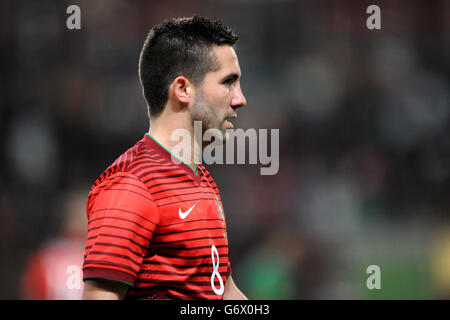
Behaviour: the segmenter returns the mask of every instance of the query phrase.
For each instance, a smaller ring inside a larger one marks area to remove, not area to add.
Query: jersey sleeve
[[[93,187],[89,195],[87,203],[88,231],[83,267],[83,280],[91,278],[102,278],[122,282],[132,286],[136,279],[144,257],[150,244],[159,221],[158,210],[152,199],[151,195],[140,179],[133,175],[121,172],[104,179],[99,185]]]

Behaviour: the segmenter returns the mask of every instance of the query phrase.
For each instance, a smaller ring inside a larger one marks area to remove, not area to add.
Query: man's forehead
[[[212,52],[217,64],[217,68],[215,68],[214,72],[232,72],[240,74],[240,68],[237,55],[235,51],[232,46],[226,45],[222,45],[218,46],[214,46]]]

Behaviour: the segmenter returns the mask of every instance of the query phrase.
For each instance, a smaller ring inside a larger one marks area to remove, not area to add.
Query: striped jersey
[[[224,213],[218,188],[210,174],[201,164],[195,173],[187,164],[172,162],[172,154],[147,134],[123,154],[98,177],[89,194],[86,207],[88,222],[88,232],[83,265],[83,279],[100,278],[123,282],[130,286],[126,298],[139,299],[222,299],[226,280],[231,271],[228,255],[228,245]]]

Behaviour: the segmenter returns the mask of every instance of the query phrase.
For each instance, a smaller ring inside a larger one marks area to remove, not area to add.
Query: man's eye
[[[232,77],[230,78],[229,78],[223,81],[223,84],[229,85],[233,84],[236,80],[236,78]]]

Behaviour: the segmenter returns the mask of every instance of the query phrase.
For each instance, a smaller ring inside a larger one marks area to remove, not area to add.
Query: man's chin
[[[217,143],[221,143],[219,142],[225,143],[229,138],[228,128],[225,128],[225,126],[220,127],[222,128],[210,128],[204,132],[203,140],[206,145],[211,143],[213,141]]]
[[[229,133],[227,129],[223,135],[223,141],[224,145],[228,140],[229,142]]]
[[[221,130],[223,143],[227,142],[229,139],[229,130],[233,129],[231,128],[226,127],[226,125],[224,125]]]
[[[221,142],[226,143],[228,141],[229,137],[228,129],[224,128],[223,128],[220,130],[217,131],[221,133],[219,134],[217,134],[217,137]]]

